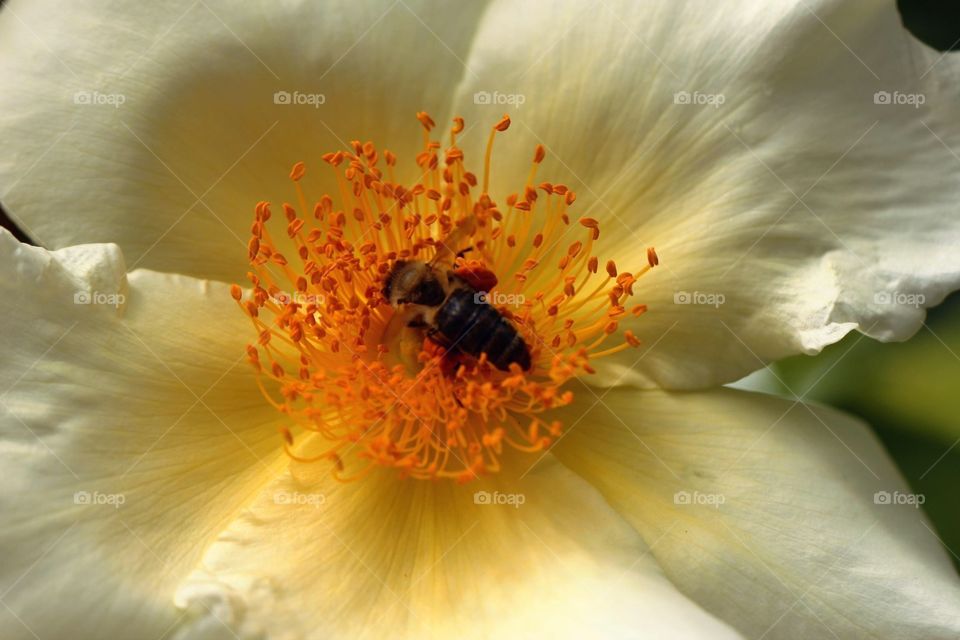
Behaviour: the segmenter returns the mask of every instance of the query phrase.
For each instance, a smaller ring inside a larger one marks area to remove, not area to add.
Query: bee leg
[[[451,378],[455,376],[460,368],[464,366],[460,357],[460,353],[450,341],[435,328],[431,328],[426,331],[426,337],[443,348],[445,352],[440,364],[441,370],[446,376]],[[454,392],[453,398],[461,408],[465,407]]]
[[[438,330],[434,327],[429,327],[426,332],[426,337],[436,344],[450,351],[451,347],[450,341]]]
[[[462,258],[466,255],[465,254],[473,250],[475,248],[471,245],[461,250],[456,253],[456,258]]]
[[[389,345],[394,343],[399,339],[400,335],[406,327],[411,326],[419,320],[422,321],[422,314],[419,309],[411,305],[406,307],[406,305],[394,313],[388,322],[383,335],[382,342]]]
[[[402,364],[409,373],[416,374],[421,368],[417,358],[421,348],[423,339],[423,329],[417,326],[417,322],[422,322],[422,310],[412,305],[406,305],[395,312],[388,322],[381,339],[381,343],[388,348],[388,362],[395,364]]]

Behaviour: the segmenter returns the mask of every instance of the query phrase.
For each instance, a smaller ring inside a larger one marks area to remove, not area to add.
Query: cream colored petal
[[[960,582],[950,560],[917,505],[923,498],[912,494],[876,440],[863,424],[837,412],[760,394],[725,389],[706,392],[612,391],[583,416],[572,410],[567,420],[581,419],[554,450],[561,461],[595,485],[605,497],[648,541],[657,541],[652,550],[668,577],[695,601],[748,637],[779,638],[913,638],[925,640],[956,638],[960,632]]]
[[[625,382],[675,388],[704,387],[734,381],[768,361],[798,353],[813,353],[854,329],[883,340],[902,340],[920,328],[925,308],[936,304],[960,283],[960,215],[960,53],[941,55],[914,40],[901,25],[895,1],[738,0],[726,3],[601,0],[597,2],[500,2],[485,14],[455,106],[470,121],[493,122],[509,110],[514,123],[496,144],[493,177],[497,189],[515,191],[524,185],[534,144],[545,144],[548,156],[536,179],[566,183],[579,193],[573,213],[601,219],[601,256],[615,258],[622,271],[646,265],[646,246],[656,246],[662,264],[637,284],[635,300],[649,305],[648,315],[623,322],[647,344],[640,352],[629,351],[603,365],[597,383]]]
[[[178,591],[178,602],[193,615],[180,638],[211,638],[222,632],[220,621],[227,621],[240,639],[361,638],[727,638],[739,636],[681,596],[661,574],[634,530],[611,510],[592,488],[554,461],[525,477],[501,475],[489,481],[463,485],[446,482],[398,481],[392,473],[379,473],[355,483],[342,484],[330,480],[326,468],[301,468],[267,488],[207,552],[201,569]]]
[[[402,154],[400,175],[419,176],[413,155],[422,142],[416,111],[446,111],[484,2],[456,6],[436,1],[234,2],[211,0],[143,4],[120,0],[71,2],[9,1],[0,15],[0,80],[14,90],[0,95],[0,135],[5,143],[0,158],[0,196],[13,217],[40,243],[53,248],[86,242],[118,242],[131,265],[231,281],[242,278],[247,268],[245,247],[255,204],[260,200],[297,202],[287,175],[295,161],[308,162],[308,189],[314,199],[324,190],[338,192],[321,154],[347,148],[351,140],[372,140]]]
[[[247,320],[237,311],[225,286],[140,270],[126,276],[123,258],[115,245],[87,245],[51,252],[17,243],[6,231],[0,231],[0,295],[5,300],[0,329],[0,461],[4,480],[0,493],[0,637],[7,639],[64,638],[159,638],[178,620],[172,602],[173,589],[201,557],[204,548],[268,479],[279,475],[286,458],[278,453],[277,416],[264,402],[242,357]]]

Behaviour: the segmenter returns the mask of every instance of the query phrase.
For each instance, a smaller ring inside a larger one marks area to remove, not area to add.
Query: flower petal
[[[647,344],[640,353],[626,351],[602,366],[601,383],[623,381],[646,386],[698,388],[734,381],[766,362],[797,353],[813,353],[855,329],[882,340],[904,340],[920,327],[928,308],[960,285],[960,215],[960,53],[941,55],[918,42],[902,27],[894,1],[737,0],[722,6],[700,2],[605,0],[601,2],[503,3],[487,12],[467,64],[473,72],[461,86],[455,106],[470,121],[494,122],[508,109],[514,123],[495,151],[493,182],[497,189],[521,190],[535,143],[546,145],[547,157],[536,179],[568,183],[579,195],[573,212],[601,220],[600,255],[615,258],[620,269],[633,271],[647,264],[646,247],[655,245],[662,264],[635,285],[636,301],[649,305],[649,314],[621,322]]]
[[[545,468],[522,479],[501,474],[493,480],[466,485],[397,480],[393,473],[379,472],[359,482],[343,484],[330,480],[326,470],[307,467],[269,487],[206,554],[202,568],[181,589],[177,599],[190,612],[199,611],[181,638],[210,638],[224,620],[239,637],[300,638],[554,637],[563,638],[723,638],[740,637],[681,596],[659,572],[638,536],[589,486],[560,465],[548,462]]]
[[[0,493],[0,599],[0,635],[4,638],[159,638],[176,620],[172,589],[192,568],[205,547],[260,486],[279,474],[286,462],[275,429],[277,414],[263,400],[244,361],[241,337],[249,328],[223,285],[138,270],[127,277],[121,252],[113,245],[79,246],[52,252],[19,244],[5,231],[0,231],[0,293],[6,304],[0,328],[0,464],[5,478]]]
[[[561,461],[592,483],[648,541],[657,541],[652,550],[669,578],[691,598],[750,638],[955,638],[960,632],[960,583],[952,566],[916,503],[923,499],[910,493],[882,448],[864,425],[836,411],[758,394],[726,389],[704,392],[629,391],[615,388],[582,417],[569,409],[569,419],[581,421],[554,449]]]
[[[36,240],[52,248],[87,242],[117,242],[131,265],[231,281],[241,278],[247,269],[245,244],[257,201],[297,201],[287,176],[294,162],[305,161],[318,198],[323,190],[340,193],[320,155],[345,148],[352,139],[371,139],[403,154],[399,169],[418,175],[412,152],[422,145],[417,110],[446,111],[483,2],[455,6],[435,0],[310,3],[253,1],[240,4],[220,0],[136,5],[120,0],[88,4],[30,0],[8,2],[0,16],[0,79],[17,89],[0,95],[0,136],[5,141],[0,167],[4,205]]]

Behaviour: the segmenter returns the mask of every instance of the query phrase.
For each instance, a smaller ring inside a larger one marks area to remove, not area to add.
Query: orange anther
[[[435,123],[429,115],[426,112],[422,111],[421,112],[417,112],[416,117],[420,122],[426,131],[430,132],[435,125]]]
[[[304,162],[297,162],[292,168],[290,174],[290,179],[294,181],[299,181],[305,174],[306,169]]]

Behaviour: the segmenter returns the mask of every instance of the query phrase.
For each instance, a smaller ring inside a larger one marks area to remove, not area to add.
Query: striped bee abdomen
[[[435,320],[435,327],[449,343],[451,347],[474,356],[486,353],[489,362],[499,369],[508,371],[510,363],[516,363],[524,370],[530,370],[531,359],[528,347],[513,325],[492,306],[479,300],[479,294],[471,288],[464,287],[454,290],[438,310]]]

